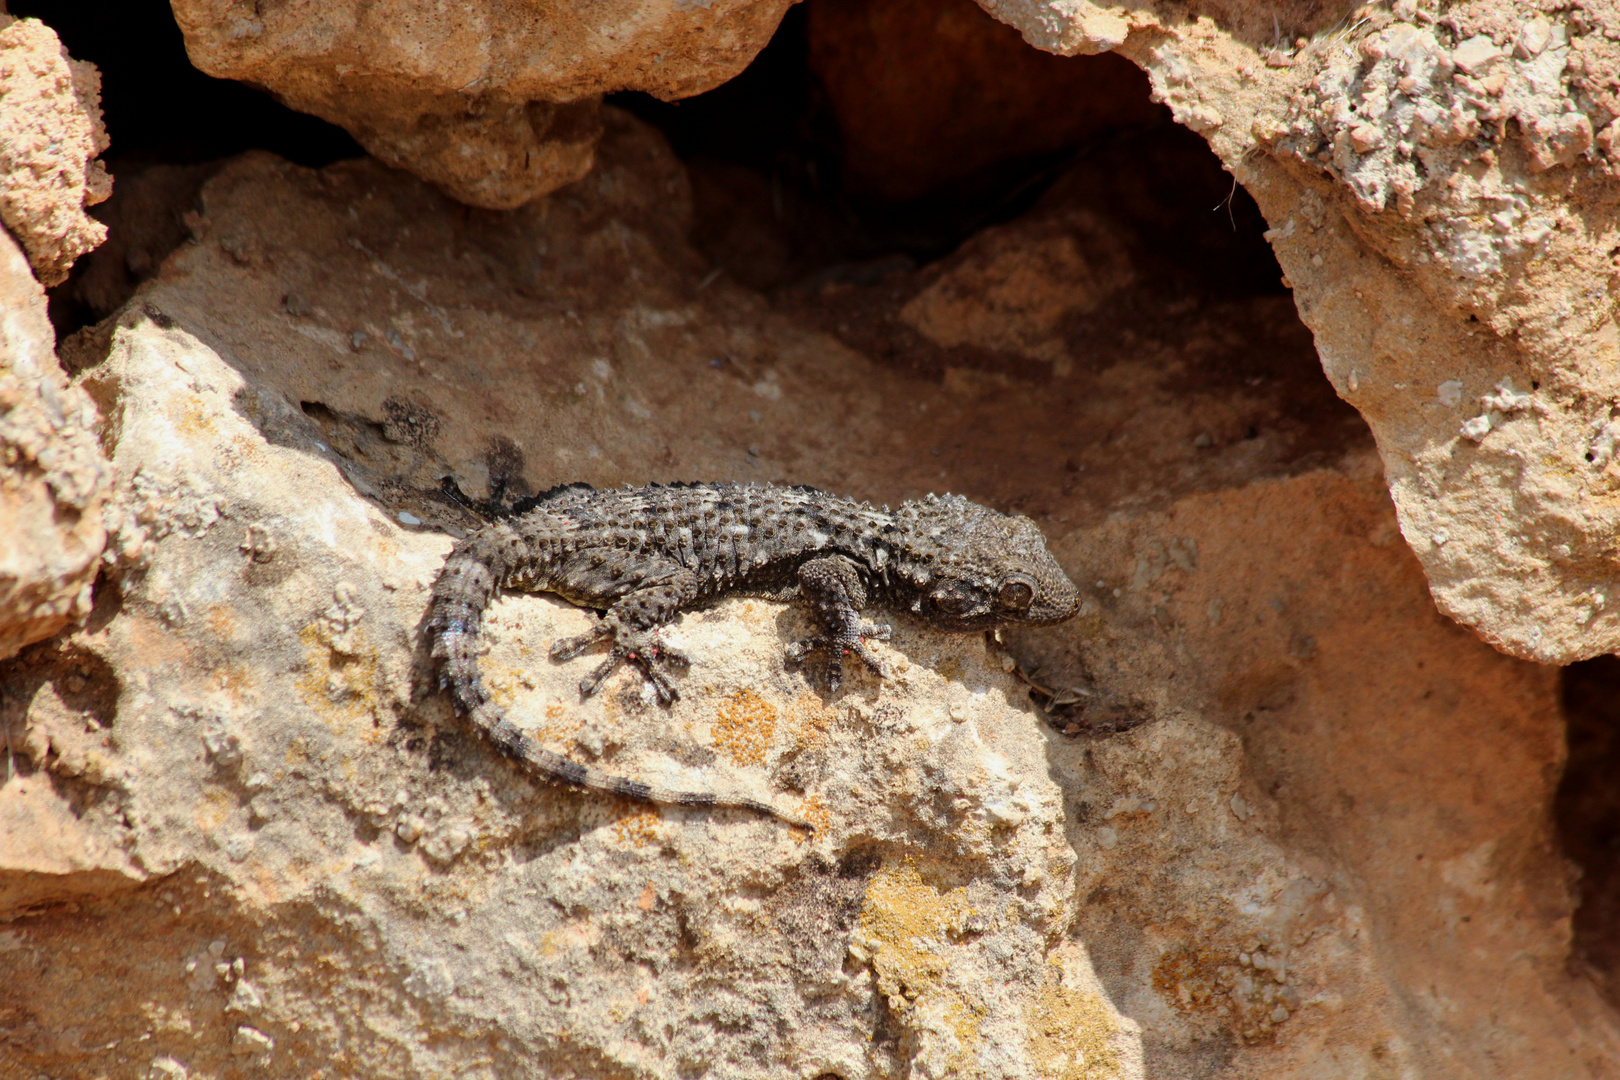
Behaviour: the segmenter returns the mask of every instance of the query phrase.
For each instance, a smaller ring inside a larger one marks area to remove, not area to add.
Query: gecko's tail
[[[513,724],[493,702],[486,702],[471,711],[471,719],[501,753],[547,779],[570,787],[600,791],[621,797],[649,803],[695,807],[717,807],[746,809],[808,831],[815,831],[808,822],[786,813],[763,801],[744,797],[719,796],[713,793],[676,790],[614,775],[546,750]]]
[[[600,791],[639,801],[671,805],[747,809],[813,832],[809,824],[760,800],[670,789],[615,776],[544,749],[512,723],[483,687],[478,665],[478,640],[483,614],[504,571],[499,545],[487,530],[467,538],[451,553],[433,588],[427,630],[432,639],[432,655],[440,665],[440,686],[450,692],[460,712],[468,716],[500,752],[534,774],[566,786]]]
[[[433,587],[426,629],[432,640],[432,656],[439,662],[440,687],[450,691],[460,712],[471,712],[488,701],[477,663],[478,638],[484,611],[493,595],[500,572],[498,545],[491,543],[487,532],[482,530],[458,544],[448,558]]]

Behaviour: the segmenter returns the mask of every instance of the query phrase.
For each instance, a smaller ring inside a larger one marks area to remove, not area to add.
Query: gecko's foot
[[[798,666],[812,651],[823,650],[827,651],[826,678],[829,692],[836,692],[841,686],[843,671],[843,659],[846,654],[854,654],[880,679],[888,677],[887,668],[873,650],[865,643],[869,640],[889,641],[893,629],[887,624],[860,624],[857,634],[839,634],[819,635],[789,644],[785,650],[785,659],[791,665]]]
[[[581,681],[579,687],[582,698],[594,695],[605,681],[627,662],[636,667],[653,687],[660,704],[667,706],[679,699],[679,692],[662,668],[669,666],[683,668],[690,666],[690,659],[685,653],[662,642],[656,631],[633,632],[621,630],[615,635],[607,628],[575,638],[559,640],[552,648],[552,659],[565,660],[577,656],[593,643],[611,637],[613,642],[607,659]]]

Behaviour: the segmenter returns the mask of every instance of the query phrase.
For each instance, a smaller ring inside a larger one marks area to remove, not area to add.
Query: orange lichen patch
[[[377,721],[381,709],[380,666],[377,653],[358,628],[345,632],[345,647],[341,652],[329,643],[327,633],[319,624],[312,624],[301,630],[300,639],[304,646],[306,672],[296,683],[301,697],[310,708],[340,734],[356,734],[369,741],[381,741],[383,735]]]
[[[1276,1028],[1287,1021],[1300,1005],[1301,995],[1286,979],[1286,967],[1258,947],[1252,954],[1218,954],[1210,949],[1179,949],[1168,951],[1153,970],[1153,987],[1176,1007],[1186,1012],[1203,1011],[1225,1018],[1234,1035],[1245,1043],[1267,1042],[1276,1037]]]
[[[205,832],[212,832],[222,825],[235,807],[236,801],[226,789],[214,785],[210,785],[204,789],[202,798],[193,807],[193,819],[199,829]]]
[[[787,719],[797,746],[803,749],[818,749],[827,743],[830,729],[837,718],[837,713],[814,694],[803,693],[789,707]]]
[[[241,700],[243,696],[257,681],[255,672],[245,667],[221,667],[210,672],[209,679],[214,688],[229,694],[236,700]]]
[[[869,946],[882,990],[892,999],[913,1000],[947,971],[944,943],[950,933],[957,933],[973,910],[967,904],[965,891],[960,888],[946,894],[925,883],[913,865],[908,864],[880,872],[868,886],[856,934]]]
[[[831,815],[823,800],[818,795],[806,796],[800,810],[800,817],[814,829],[814,833],[804,829],[795,829],[792,834],[796,843],[804,843],[811,839],[813,835],[825,832],[831,826]]]
[[[1029,1052],[1041,1075],[1056,1080],[1111,1080],[1119,1075],[1121,1065],[1119,1052],[1113,1041],[1117,1026],[1107,1005],[1097,993],[1069,988],[1054,980],[1035,1001],[1028,1023]]]
[[[584,719],[561,704],[553,702],[544,708],[544,721],[536,727],[533,736],[538,742],[563,744],[572,742],[574,738],[584,726]]]
[[[981,1042],[980,1023],[988,1011],[982,1004],[972,1001],[955,988],[941,987],[916,1002],[907,1012],[909,1025],[926,1033],[936,1045],[935,1053],[944,1059],[942,1063],[945,1075],[966,1079],[985,1075],[975,1066],[974,1057]]]
[[[742,688],[724,699],[718,709],[712,726],[717,748],[725,752],[737,766],[763,765],[775,732],[778,715],[776,708],[750,689]]]
[[[196,401],[188,400],[174,419],[176,430],[194,440],[201,440],[212,433],[215,428],[215,422]]]
[[[480,663],[480,677],[492,700],[504,708],[510,708],[524,689],[532,689],[533,684],[525,670],[486,659]]]
[[[1153,987],[1172,1004],[1186,1012],[1214,1009],[1231,983],[1225,971],[1228,960],[1208,948],[1183,948],[1171,949],[1161,957],[1152,974]]]
[[[662,819],[656,809],[639,803],[627,804],[627,808],[633,807],[614,821],[613,827],[620,842],[640,847],[656,840],[658,827]]]

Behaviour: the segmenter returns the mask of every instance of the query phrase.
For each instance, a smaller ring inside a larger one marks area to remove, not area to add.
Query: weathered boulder
[[[766,43],[788,5],[787,0],[733,0],[696,4],[672,0],[606,5],[575,0],[539,6],[472,1],[432,7],[405,0],[245,7],[230,0],[178,0],[173,6],[193,63],[207,73],[267,87],[289,105],[341,125],[378,159],[411,171],[471,205],[507,210],[579,179],[589,170],[600,130],[599,101],[605,91],[640,90],[675,99],[707,90],[738,74]]]
[[[26,252],[36,274],[46,286],[63,281],[75,260],[105,239],[106,227],[86,214],[84,209],[109,197],[113,183],[97,156],[109,146],[99,106],[100,76],[93,64],[69,57],[54,32],[36,19],[18,19],[0,11],[0,219]]]
[[[111,471],[96,440],[97,411],[82,389],[71,387],[54,354],[55,335],[46,315],[46,297],[16,242],[0,230],[0,658],[11,657],[27,644],[47,638],[90,609],[91,592],[104,542],[103,507],[111,482]]]
[[[1612,152],[1616,13],[1610,6],[1546,11],[1527,3],[1476,2],[1442,8],[1421,1],[1287,16],[1259,6],[1224,5],[1190,21],[1178,9],[1024,0],[986,0],[984,6],[1040,48],[1067,54],[1115,50],[1139,63],[1179,121],[1201,134],[1266,213],[1274,246],[1334,387],[1366,417],[1379,448],[1404,535],[1418,556],[1440,608],[1507,653],[1560,664],[1620,649],[1620,621],[1607,601],[1613,590],[1615,400],[1620,399],[1620,342],[1613,319],[1616,172]]]

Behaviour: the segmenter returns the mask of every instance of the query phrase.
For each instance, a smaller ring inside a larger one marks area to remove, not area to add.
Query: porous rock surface
[[[589,170],[600,129],[599,100],[606,91],[639,90],[670,98],[685,97],[717,86],[741,71],[768,41],[789,0],[722,0],[698,4],[675,0],[604,4],[581,0],[534,4],[474,0],[433,6],[406,0],[261,5],[228,0],[178,0],[172,5],[193,63],[204,72],[267,87],[289,105],[341,125],[377,158],[421,176],[462,201],[487,208],[509,209],[579,179]]]
[[[1613,1014],[1567,966],[1569,894],[1547,819],[1562,746],[1551,672],[1501,655],[1435,613],[1396,526],[1372,449],[1323,388],[1295,393],[1292,372],[1313,370],[1309,341],[1224,334],[1245,316],[1276,327],[1274,300],[1170,310],[1126,272],[1134,238],[1071,215],[1072,271],[1077,310],[1097,279],[1134,292],[1138,336],[1055,379],[979,365],[927,379],[876,363],[707,272],[683,241],[684,175],[655,135],[610,111],[601,167],[583,184],[510,215],[467,213],[411,178],[362,161],[310,172],[260,154],[233,161],[203,188],[197,233],[115,320],[69,343],[120,476],[113,571],[83,629],[28,650],[0,670],[0,724],[18,752],[7,820],[73,823],[43,870],[17,830],[0,831],[0,888],[14,917],[0,935],[0,1071],[22,1075],[736,1077],[1599,1077],[1619,1046]],[[890,502],[945,487],[1034,514],[1086,596],[1076,621],[994,642],[896,624],[889,681],[858,675],[831,698],[778,662],[806,621],[793,607],[736,599],[682,617],[670,631],[695,658],[676,708],[659,710],[627,672],[583,703],[572,688],[591,659],[553,665],[545,650],[588,617],[550,598],[504,596],[490,611],[485,678],[518,720],[554,748],[635,776],[769,797],[815,821],[813,837],[742,813],[648,808],[532,783],[462,727],[435,686],[419,636],[431,578],[472,515],[439,493],[445,475],[475,498],[508,498],[559,480],[794,479]],[[995,250],[1008,282],[1045,232],[1012,224]],[[949,265],[906,283],[919,296]]]
[[[104,225],[85,214],[85,208],[109,198],[113,184],[98,156],[109,145],[99,106],[100,76],[93,64],[70,58],[54,32],[36,19],[17,19],[0,8],[0,220],[25,250],[37,276],[46,286],[62,282],[76,259],[99,244],[107,236]]]
[[[46,298],[23,253],[11,236],[0,230],[0,659],[12,656],[28,644],[50,637],[90,608],[91,590],[104,544],[103,505],[111,484],[111,470],[95,439],[96,409],[82,389],[70,386],[54,354],[55,335],[46,313]]]

